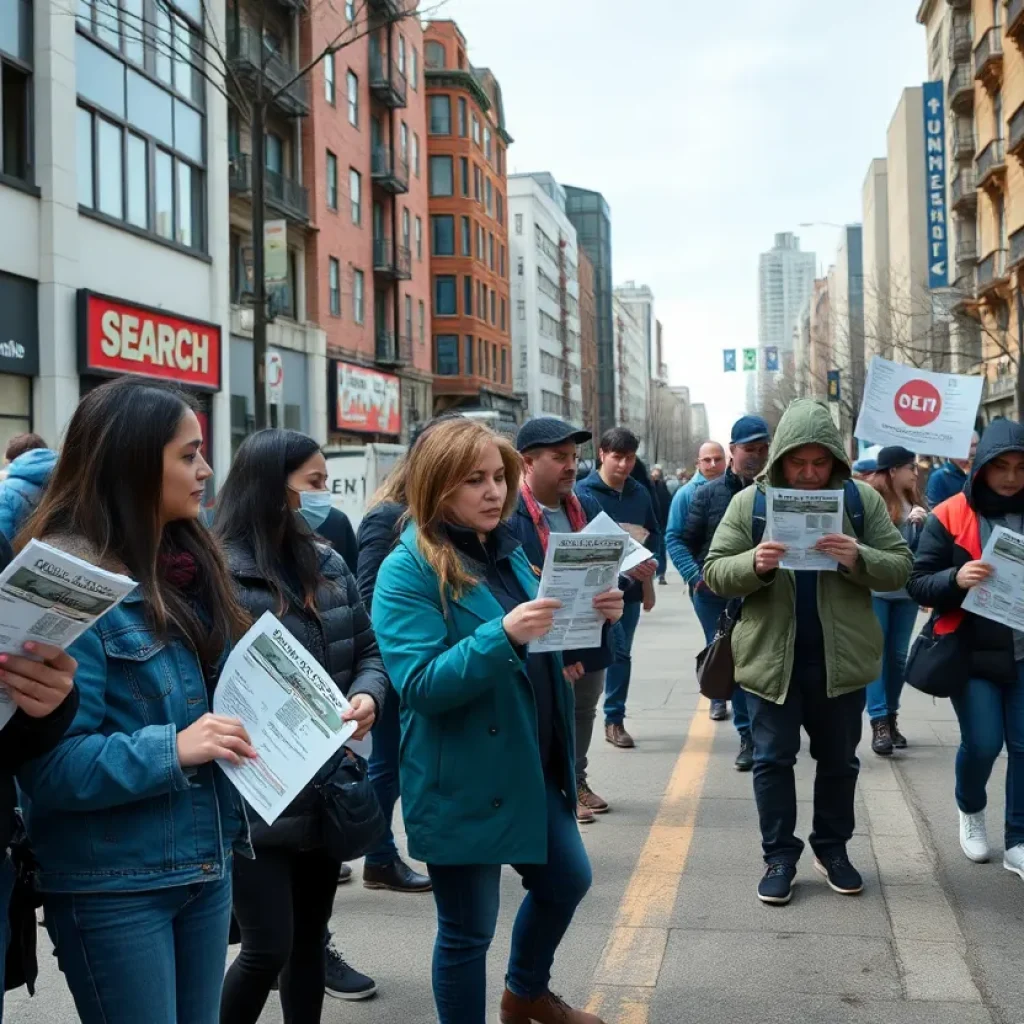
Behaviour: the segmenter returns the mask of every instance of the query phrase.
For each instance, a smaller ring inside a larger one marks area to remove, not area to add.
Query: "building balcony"
[[[293,81],[298,71],[288,61],[265,46],[257,29],[244,24],[232,24],[227,29],[227,49],[228,63],[244,87],[255,89],[262,77],[264,91],[277,95],[273,102],[278,110],[288,116],[306,116],[310,111],[310,100],[308,75]]]
[[[385,328],[378,328],[376,332],[375,349],[375,360],[380,366],[393,367],[409,366],[412,362],[412,342],[410,337],[397,334],[393,331]]]
[[[265,205],[280,213],[286,218],[300,224],[309,223],[309,196],[308,189],[300,183],[283,174],[266,168],[264,174],[264,191]],[[244,195],[251,194],[253,186],[252,163],[250,154],[242,153],[232,155],[229,160],[229,189],[233,194]]]
[[[974,81],[969,63],[965,62],[960,62],[952,65],[947,87],[947,100],[951,109],[959,113],[969,112],[973,109],[974,99]]]
[[[374,272],[383,279],[392,280],[410,280],[412,276],[410,248],[403,245],[395,245],[391,239],[377,238],[374,242]]]
[[[947,0],[948,5],[955,10],[964,10],[969,11],[971,10],[972,0]]]
[[[972,159],[976,151],[976,146],[972,122],[966,123],[957,123],[953,126],[951,141],[951,151],[954,161]]]
[[[404,13],[404,7],[403,0],[366,0],[366,6],[370,13],[385,18],[396,18]]]
[[[955,300],[952,305],[952,309],[962,313],[968,313],[975,307],[975,303],[977,270],[975,266],[971,266],[958,273],[958,276],[952,287]]]
[[[1002,25],[991,28],[984,32],[974,50],[974,61],[975,77],[986,85],[990,89],[998,85],[1002,77],[1003,56],[1002,37]]]
[[[394,61],[388,62],[380,52],[371,50],[369,84],[371,93],[376,100],[385,106],[394,109],[405,108],[407,104],[407,80]]]
[[[973,266],[977,261],[977,243],[975,238],[966,237],[958,239],[955,252],[955,256],[958,267],[963,266]]]
[[[1006,0],[1005,22],[1007,35],[1012,38],[1020,45],[1024,40],[1024,0]]]
[[[975,165],[977,184],[979,188],[989,188],[999,183],[1006,173],[1005,144],[1002,139],[994,139],[977,154]]]
[[[969,18],[955,17],[950,25],[948,54],[951,62],[965,61],[970,59],[973,49],[973,39]]]
[[[385,191],[395,195],[409,192],[409,170],[408,161],[394,156],[390,148],[384,145],[377,145],[373,147],[371,162],[371,180]]]
[[[962,168],[951,183],[951,204],[952,208],[962,214],[977,207],[976,179],[974,171],[970,168]]]
[[[1009,242],[1008,269],[1018,269],[1024,261],[1024,226],[1010,235]]]
[[[1008,254],[1006,249],[997,249],[990,253],[978,263],[976,274],[976,295],[979,299],[994,292],[1001,287],[1006,285],[1008,279],[1007,258]]]
[[[1024,163],[1024,103],[1022,103],[1010,118],[1008,128],[1008,151]]]
[[[1008,366],[1005,372],[999,373],[997,367],[997,376],[986,376],[982,402],[1002,400],[1014,395],[1017,382],[1017,375]]]

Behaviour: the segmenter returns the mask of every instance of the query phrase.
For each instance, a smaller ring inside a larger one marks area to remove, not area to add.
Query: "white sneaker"
[[[1005,851],[1004,856],[1003,865],[1006,870],[1014,872],[1024,880],[1024,844],[1019,844]]]
[[[990,857],[990,852],[984,811],[973,814],[969,814],[959,811],[960,825],[960,845],[967,858],[976,863],[983,863],[988,861]]]

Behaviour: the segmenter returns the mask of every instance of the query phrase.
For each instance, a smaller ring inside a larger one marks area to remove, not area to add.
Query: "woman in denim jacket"
[[[29,834],[38,858],[47,923],[82,1024],[217,1024],[230,918],[232,851],[251,854],[243,802],[213,760],[240,761],[255,754],[240,721],[210,713],[212,692],[229,647],[248,621],[235,599],[225,563],[200,519],[205,483],[212,474],[201,453],[202,429],[187,399],[174,388],[127,377],[90,391],[73,415],[48,491],[20,541],[32,536],[139,582],[137,589],[68,648],[78,665],[79,712],[57,748],[19,770]]]

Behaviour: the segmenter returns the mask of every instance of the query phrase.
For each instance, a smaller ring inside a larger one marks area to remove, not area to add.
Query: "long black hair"
[[[268,582],[278,601],[280,615],[293,600],[301,603],[306,609],[315,611],[316,591],[324,581],[320,568],[320,556],[310,532],[297,519],[288,505],[287,484],[288,476],[321,450],[315,439],[297,431],[273,428],[262,430],[246,438],[239,448],[220,494],[213,530],[223,543],[242,546],[250,553],[262,577]]]
[[[200,519],[172,521],[161,527],[161,505],[165,446],[173,440],[187,411],[195,409],[187,395],[171,385],[126,376],[92,390],[82,400],[71,418],[55,468],[41,503],[17,540],[20,549],[29,539],[61,534],[85,539],[103,561],[112,557],[122,564],[141,587],[147,615],[158,634],[166,636],[171,626],[191,643],[205,667],[216,665],[227,644],[241,636],[248,625],[248,617],[237,603],[227,569],[216,543]],[[162,580],[158,565],[161,556],[190,555],[197,565],[195,591],[188,594]],[[202,620],[194,605],[200,605],[210,621]]]

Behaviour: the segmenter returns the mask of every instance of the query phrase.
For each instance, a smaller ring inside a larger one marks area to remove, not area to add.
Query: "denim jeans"
[[[726,600],[708,590],[700,591],[691,589],[691,599],[699,622],[703,630],[706,644],[710,644],[715,634],[718,621],[727,604]],[[733,712],[733,723],[738,733],[742,736],[749,736],[751,727],[746,692],[737,686],[732,694]]]
[[[9,855],[4,852],[4,856],[0,864],[0,1022],[3,1017],[4,987],[5,959],[10,937],[8,914],[10,902],[14,887],[16,876],[14,865]]]
[[[605,685],[605,669],[584,674],[573,686],[575,721],[575,771],[577,784],[587,781],[588,753],[592,737],[597,706]]]
[[[389,685],[382,711],[372,727],[372,748],[369,760],[369,776],[388,827],[387,834],[378,847],[366,856],[365,863],[377,866],[386,866],[399,858],[391,826],[395,805],[399,796],[399,750],[401,734],[399,709],[400,701],[398,693]]]
[[[668,563],[667,558],[667,551],[664,530],[662,526],[662,530],[655,554],[656,558],[656,574],[658,578],[663,578],[666,572]]]
[[[1005,819],[1005,847],[1009,849],[1024,842],[1024,664],[1018,663],[1018,679],[1013,685],[1003,687],[984,679],[971,679],[962,693],[951,699],[960,724],[961,742],[956,759],[955,775],[956,781],[955,795],[958,806],[964,813],[978,813],[987,805],[986,787],[994,764],[1005,743],[1008,755]]]
[[[873,606],[883,632],[884,642],[881,676],[867,687],[867,708],[869,720],[874,721],[896,713],[899,708],[910,641],[919,611],[917,603],[908,599],[886,600],[874,596]]]
[[[796,835],[797,803],[794,769],[801,742],[801,726],[808,732],[811,756],[817,763],[814,787],[813,831],[808,839],[813,850],[820,857],[845,850],[855,826],[854,797],[860,765],[855,751],[860,740],[865,697],[863,689],[830,699],[827,695],[825,665],[795,666],[785,702],[781,706],[748,692],[754,750],[754,792],[758,810],[765,863],[797,863],[804,845]]]
[[[591,868],[574,816],[554,782],[547,784],[548,863],[514,866],[527,893],[519,909],[513,929],[506,984],[513,993],[525,999],[535,999],[547,990],[553,958],[578,906],[592,884]],[[433,991],[440,1024],[484,1024],[486,1018],[486,958],[495,930],[499,908],[501,865],[428,866],[438,917],[438,929],[433,958]]]
[[[631,674],[631,651],[642,608],[642,602],[627,602],[624,607],[622,618],[618,624],[619,628],[620,646],[616,653],[616,659],[606,670],[604,712],[606,724],[622,724],[625,718],[626,706]]]
[[[142,892],[49,894],[44,896],[46,922],[82,1024],[218,1024],[231,909],[231,875],[220,880]]]

